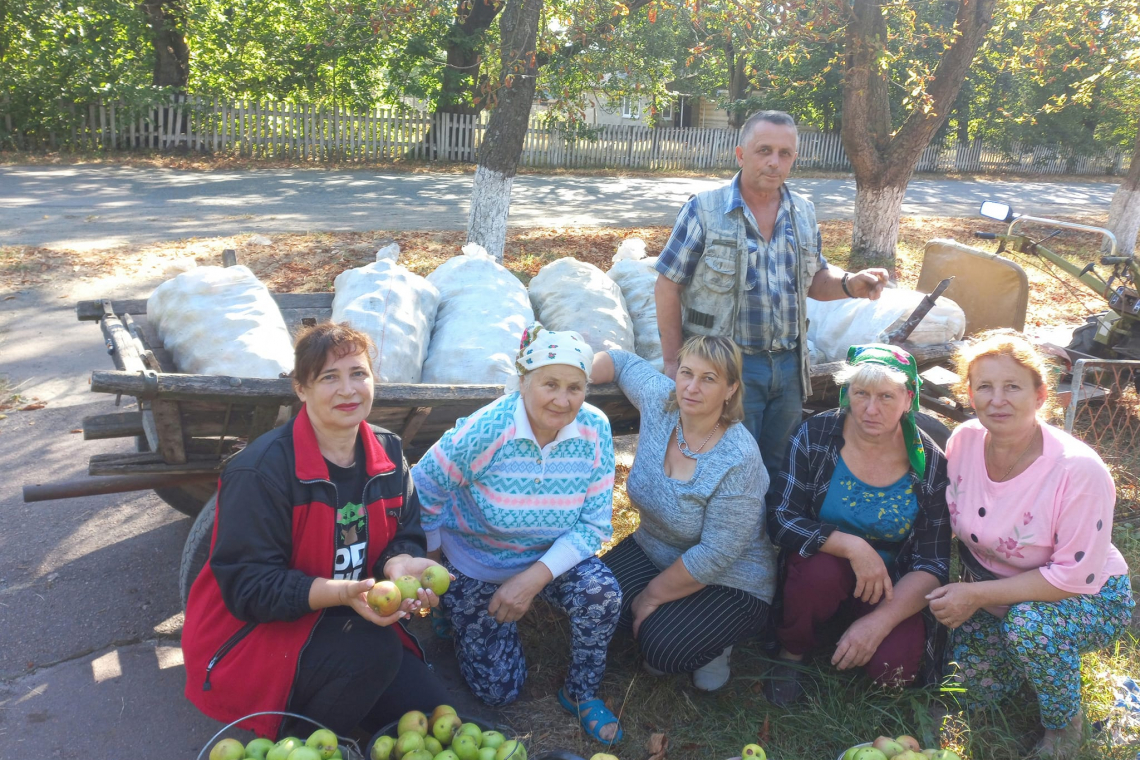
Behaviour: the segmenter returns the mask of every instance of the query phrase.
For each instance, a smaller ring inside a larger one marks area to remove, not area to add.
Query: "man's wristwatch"
[[[851,292],[848,287],[848,279],[850,276],[850,272],[844,272],[841,282],[841,286],[843,291],[848,298],[856,298]]]

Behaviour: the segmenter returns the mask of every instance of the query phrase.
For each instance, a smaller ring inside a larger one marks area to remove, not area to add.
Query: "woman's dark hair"
[[[296,338],[294,352],[294,368],[291,375],[295,384],[301,387],[305,387],[313,383],[329,360],[338,360],[346,356],[364,353],[368,355],[370,365],[375,359],[377,350],[373,340],[367,334],[352,327],[347,322],[337,323],[327,321],[311,326],[302,328]]]

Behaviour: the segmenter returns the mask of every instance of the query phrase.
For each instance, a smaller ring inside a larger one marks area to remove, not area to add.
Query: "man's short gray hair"
[[[797,130],[796,147],[798,151],[798,131],[796,123],[792,116],[786,112],[775,110],[764,110],[753,114],[747,119],[741,127],[738,134],[738,146],[743,147],[749,135],[761,123],[768,123],[783,126],[787,126]]]

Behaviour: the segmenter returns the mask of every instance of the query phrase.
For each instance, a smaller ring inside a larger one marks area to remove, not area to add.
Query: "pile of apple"
[[[920,744],[913,736],[902,735],[893,739],[885,736],[879,736],[868,746],[858,746],[847,749],[841,760],[961,760],[960,756],[950,750],[942,749],[922,749]]]
[[[343,760],[336,734],[326,729],[318,729],[304,741],[296,737],[286,737],[275,743],[268,738],[257,738],[244,745],[236,739],[228,738],[220,741],[211,748],[208,760],[244,760],[248,758],[254,760]]]
[[[439,565],[433,565],[426,568],[418,578],[413,575],[400,576],[395,581],[381,580],[370,588],[366,596],[367,603],[378,614],[385,617],[395,614],[404,599],[417,599],[417,593],[420,588],[429,589],[439,597],[448,590],[450,583],[450,576],[446,569]]]
[[[370,750],[370,760],[527,760],[527,753],[520,741],[507,738],[498,731],[484,730],[476,724],[463,722],[452,707],[440,704],[429,717],[418,711],[411,711],[404,714],[397,724],[396,738],[384,735],[377,738]]]

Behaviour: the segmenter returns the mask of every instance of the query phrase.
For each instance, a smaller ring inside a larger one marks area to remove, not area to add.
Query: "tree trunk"
[[[1117,239],[1118,255],[1134,255],[1136,249],[1137,237],[1140,232],[1140,124],[1138,124],[1138,132],[1129,170],[1121,184],[1116,191],[1110,204],[1108,228],[1113,232]]]
[[[885,265],[893,271],[902,196],[923,151],[947,118],[959,92],[971,62],[993,20],[994,0],[959,0],[953,41],[943,54],[926,92],[930,108],[913,107],[899,129],[893,132],[886,74],[879,64],[889,38],[884,0],[851,0],[845,9],[848,19],[845,34],[845,69],[841,136],[857,181],[854,224],[850,268]],[[889,219],[879,217],[886,212],[893,216]]]
[[[858,263],[853,263],[848,267],[853,270],[869,267],[884,267],[890,270],[893,280],[895,262],[893,257],[894,245],[898,238],[902,204],[906,188],[906,182],[870,187],[866,187],[857,180],[857,188],[854,210],[855,219],[862,221],[854,226],[852,244],[852,261],[856,250],[865,251]],[[891,254],[876,258],[873,252],[881,250],[881,241],[891,241]]]
[[[502,70],[497,102],[492,111],[479,153],[478,167],[474,178],[470,208],[467,240],[481,245],[500,262],[503,258],[511,188],[528,126],[530,112],[536,88],[536,63],[535,50],[538,26],[543,4],[542,0],[507,0],[500,21]]]
[[[728,63],[729,75],[729,92],[728,123],[731,128],[738,129],[742,126],[748,115],[747,110],[739,105],[739,102],[745,98],[748,81],[745,72],[747,57],[743,52],[736,50],[731,37],[729,37],[725,44],[726,59]]]
[[[179,93],[184,93],[187,87],[189,72],[189,49],[185,39],[185,10],[180,0],[145,0],[140,4],[151,29],[155,56],[152,81],[155,86],[172,88]]]
[[[473,115],[481,113],[486,107],[486,95],[481,92],[484,81],[481,71],[483,37],[504,5],[493,0],[457,0],[456,17],[447,37],[446,57],[447,63],[443,71],[440,93],[437,97],[433,114],[443,113]],[[457,129],[449,137],[448,144],[457,147],[464,153],[472,148],[469,143],[474,131]],[[436,137],[437,123],[434,117],[424,142],[429,148],[437,143]]]

